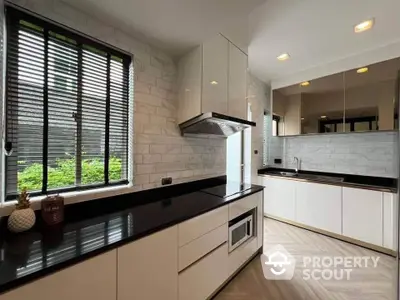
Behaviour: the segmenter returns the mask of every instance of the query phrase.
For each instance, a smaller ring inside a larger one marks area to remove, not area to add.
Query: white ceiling
[[[266,0],[111,0],[63,0],[67,3],[85,12],[100,18],[130,34],[162,49],[174,56],[182,54],[191,48],[200,44],[208,38],[219,32],[227,32],[228,37],[237,40],[241,47],[247,48],[248,28],[247,20],[249,13],[255,8]]]
[[[266,82],[292,77],[298,80],[309,80],[320,76],[314,76],[315,72],[303,72],[307,70],[318,69],[319,74],[330,74],[321,66],[329,64],[329,68],[336,71],[350,69],[366,62],[356,58],[379,48],[373,56],[369,56],[367,61],[375,62],[380,61],[378,57],[392,58],[400,55],[399,47],[389,49],[389,45],[400,44],[400,0],[394,0],[268,0],[267,2],[252,12],[250,18],[249,67],[253,73]],[[375,25],[371,30],[357,34],[353,33],[353,28],[356,23],[375,17]],[[291,56],[289,60],[281,62],[276,59],[278,55],[287,51]],[[332,68],[332,63],[350,57],[346,64],[342,64],[339,68]],[[308,75],[300,76],[293,76],[302,72]],[[386,47],[390,50],[385,51]]]

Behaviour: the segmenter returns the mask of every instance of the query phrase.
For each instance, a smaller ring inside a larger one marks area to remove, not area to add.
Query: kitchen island
[[[46,299],[68,299],[88,297],[92,299],[181,299],[205,299],[213,294],[262,248],[262,196],[263,186],[251,185],[245,190],[225,198],[206,193],[202,189],[225,184],[222,177],[195,182],[72,205],[66,207],[66,222],[62,228],[41,228],[40,224],[31,231],[20,235],[5,235],[0,248],[3,258],[0,268],[0,288],[3,293],[0,299],[21,299],[22,297]],[[255,210],[255,224],[253,236],[233,251],[228,251],[229,222],[251,209]]]

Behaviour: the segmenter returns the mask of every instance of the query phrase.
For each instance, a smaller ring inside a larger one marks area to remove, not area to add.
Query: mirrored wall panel
[[[394,59],[331,75],[324,77],[303,82],[290,86],[274,90],[272,109],[273,114],[272,131],[273,136],[282,136],[308,134],[354,132],[385,130],[393,130],[398,128],[398,98],[397,93],[399,78],[400,58]]]

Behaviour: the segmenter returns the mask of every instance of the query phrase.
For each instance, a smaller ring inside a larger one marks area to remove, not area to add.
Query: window
[[[6,131],[6,200],[14,199],[20,190],[26,187],[32,195],[92,188],[116,184],[128,184],[128,141],[129,85],[131,57],[85,37],[7,6],[6,10],[7,32]]]
[[[272,136],[279,136],[279,127],[280,117],[276,115],[273,115],[272,126]]]

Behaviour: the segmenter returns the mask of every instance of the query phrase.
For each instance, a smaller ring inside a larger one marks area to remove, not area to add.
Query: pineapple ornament
[[[18,203],[16,204],[16,208],[11,214],[8,219],[8,229],[12,232],[17,233],[29,230],[34,226],[36,219],[35,213],[30,207],[29,195],[28,194],[26,188],[24,188],[19,196]]]

